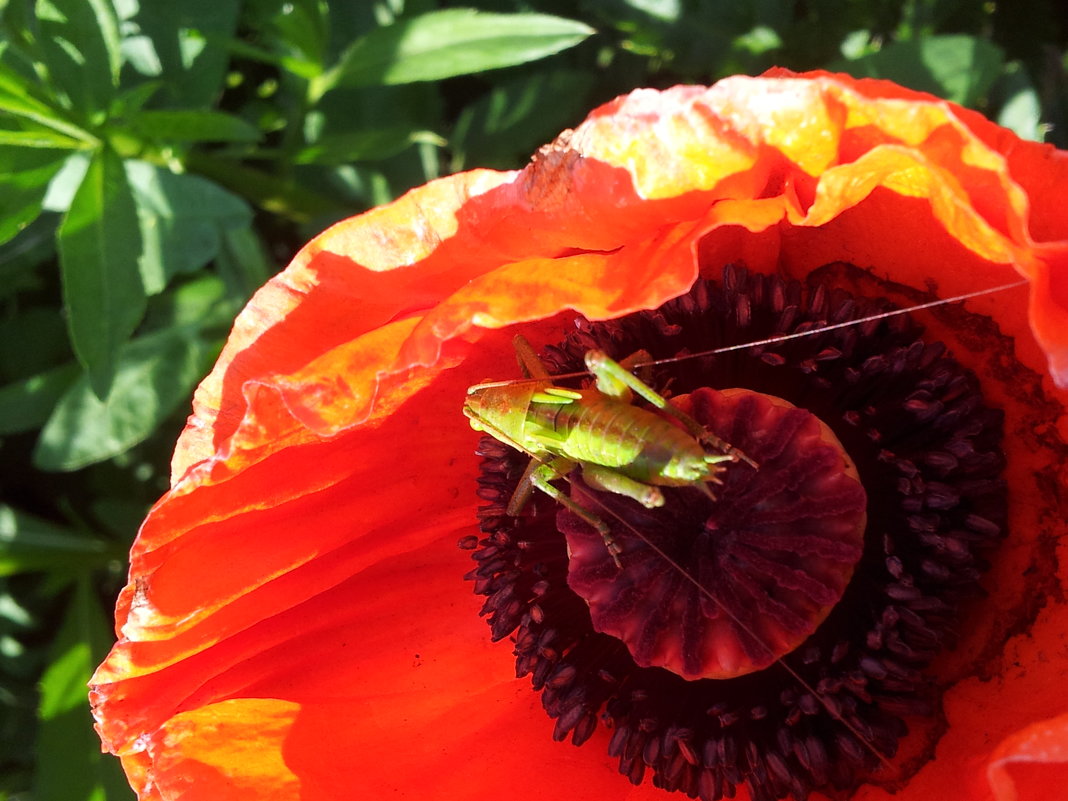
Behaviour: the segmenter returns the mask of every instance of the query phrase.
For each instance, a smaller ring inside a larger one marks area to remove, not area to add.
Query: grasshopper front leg
[[[599,532],[617,568],[622,568],[619,556],[621,549],[612,534],[609,526],[595,514],[552,485],[551,482],[563,477],[577,466],[574,461],[560,457],[548,462],[539,462],[532,460],[515,491],[508,507],[508,514],[516,515],[529,497],[529,490],[524,490],[524,485],[535,487],[568,509]],[[516,500],[522,498],[521,502]]]

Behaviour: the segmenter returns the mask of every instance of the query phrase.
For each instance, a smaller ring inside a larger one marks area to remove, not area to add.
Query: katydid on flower
[[[469,387],[463,410],[472,427],[532,457],[508,505],[507,514],[518,515],[536,487],[597,529],[616,565],[620,567],[620,547],[611,534],[610,527],[594,512],[562,492],[550,483],[578,469],[584,482],[591,487],[634,499],[649,509],[665,504],[661,486],[693,487],[714,499],[708,483],[718,483],[727,462],[745,461],[756,468],[754,462],[676,407],[626,368],[650,359],[644,352],[634,353],[621,364],[597,349],[585,353],[586,368],[596,381],[595,387],[574,389],[557,386],[529,343],[520,335],[514,341],[520,365],[527,378],[514,381],[486,382]],[[658,410],[654,411],[632,404],[635,393]]]

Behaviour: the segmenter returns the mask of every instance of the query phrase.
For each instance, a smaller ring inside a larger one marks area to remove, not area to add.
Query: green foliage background
[[[1068,145],[1068,7],[1060,0],[981,2],[972,0],[630,0],[469,0],[462,4],[429,0],[0,0],[0,798],[66,801],[131,798],[115,759],[100,754],[85,699],[85,681],[112,641],[109,609],[125,578],[125,555],[146,509],[167,487],[169,453],[189,409],[192,390],[214,361],[234,316],[253,292],[320,229],[438,176],[476,166],[512,168],[599,103],[638,86],[707,83],[732,73],[757,74],[769,67],[824,68],[893,79],[978,109],[1027,138]]]

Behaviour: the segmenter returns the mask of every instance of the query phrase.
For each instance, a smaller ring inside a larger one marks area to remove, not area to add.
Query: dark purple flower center
[[[622,566],[614,566],[600,533],[537,491],[518,517],[505,511],[530,458],[489,437],[481,440],[480,537],[465,540],[478,566],[470,573],[495,639],[513,638],[519,676],[529,675],[555,725],[554,737],[582,744],[600,724],[613,730],[609,749],[626,777],[707,800],[730,796],[744,783],[756,801],[854,789],[885,768],[910,720],[936,712],[939,698],[924,670],[953,637],[961,604],[978,594],[984,553],[1005,535],[1006,503],[1000,448],[1002,413],[983,404],[978,381],[937,342],[927,343],[908,316],[895,316],[779,343],[657,365],[647,381],[662,394],[691,394],[692,415],[759,462],[760,469],[730,464],[714,502],[690,487],[665,487],[665,506],[650,510],[612,493],[591,490],[576,478],[557,486],[582,505],[609,507]],[[720,283],[700,280],[689,293],[657,309],[604,323],[582,323],[559,344],[545,349],[544,360],[552,374],[580,371],[586,351],[599,348],[618,360],[642,349],[662,360],[860,318],[888,307],[821,284],[802,285],[728,266]],[[822,448],[805,443],[807,420],[817,419],[828,426],[855,467],[868,498],[862,543],[847,531],[863,502]],[[765,443],[757,413],[702,388],[737,387],[780,398],[807,412],[767,422]],[[709,679],[707,665],[733,662],[748,669]],[[765,444],[784,455],[780,474]],[[856,269],[837,264],[825,274]]]

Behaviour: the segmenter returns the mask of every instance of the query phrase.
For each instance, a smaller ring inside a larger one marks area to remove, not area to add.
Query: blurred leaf
[[[94,136],[68,120],[48,103],[36,96],[37,87],[29,85],[24,77],[0,62],[0,111],[5,111],[17,117],[26,119],[70,137],[91,144],[97,141]]]
[[[974,107],[984,98],[998,76],[1004,63],[1000,48],[985,40],[963,34],[929,37],[895,43],[859,59],[838,65],[854,76],[882,78],[895,81],[910,88],[928,92],[966,106]]]
[[[45,424],[56,404],[79,375],[79,367],[73,363],[53,368],[33,376],[10,383],[0,387],[0,434],[10,434],[33,430]]]
[[[1038,93],[1023,70],[1017,64],[1013,70],[1002,78],[1003,94],[1007,96],[1001,106],[996,120],[998,124],[1010,129],[1022,138],[1034,141],[1043,141],[1045,128],[1042,123],[1042,106]]]
[[[84,535],[68,528],[47,521],[0,503],[0,577],[34,571],[87,572],[107,561],[120,555],[110,543]]]
[[[194,150],[189,153],[186,160],[186,166],[236,193],[265,210],[296,221],[307,221],[312,215],[336,213],[337,209],[334,201],[303,183],[287,178],[281,178],[264,171],[228,160],[200,150]]]
[[[117,363],[114,382],[104,400],[97,397],[84,376],[78,379],[59,403],[42,431],[34,453],[34,464],[42,470],[57,471],[75,470],[120,454],[148,437],[162,421],[182,403],[187,401],[196,383],[208,368],[209,347],[189,328],[176,328],[153,333],[132,341],[123,348]]]
[[[463,169],[468,164],[507,169],[516,167],[541,145],[553,139],[557,133],[580,120],[588,105],[588,94],[595,80],[589,73],[569,70],[538,71],[532,75],[500,82],[488,94],[462,111],[454,128],[451,146],[454,152],[453,170]]]
[[[850,32],[841,41],[839,48],[842,55],[846,58],[854,61],[878,51],[878,47],[874,44],[871,31],[864,29]]]
[[[86,115],[106,108],[118,85],[121,60],[118,18],[111,0],[37,0],[36,11],[39,28],[39,45],[44,55],[51,81],[65,96],[70,106]]]
[[[160,293],[174,276],[195,271],[212,260],[218,252],[222,230],[249,226],[252,218],[251,210],[243,200],[204,178],[195,175],[177,174],[142,161],[126,161],[126,171],[137,209],[143,246],[140,263],[141,278],[147,295]]]
[[[581,22],[540,14],[503,14],[483,13],[470,9],[451,9],[429,13],[377,29],[353,44],[343,55],[339,63],[314,84],[311,94],[315,99],[335,86],[371,85],[389,85],[436,80],[530,62],[571,47],[596,32]]]
[[[765,53],[782,47],[782,39],[775,30],[766,26],[758,26],[734,39],[734,47],[755,55]]]
[[[47,130],[30,130],[16,131],[0,129],[0,146],[13,146],[25,148],[62,149],[78,149],[86,146],[83,141],[73,139],[67,135]]]
[[[229,330],[232,319],[244,302],[244,297],[234,298],[229,295],[225,281],[213,272],[202,271],[176,285],[168,292],[154,299],[145,322],[159,329],[181,327],[202,329],[217,325],[224,326]]]
[[[19,233],[41,213],[43,202],[50,182],[63,166],[68,156],[65,151],[33,148],[29,149],[0,144],[0,243],[7,242]],[[0,143],[4,134],[9,132],[0,131]]]
[[[167,141],[205,142],[217,141],[254,142],[260,138],[259,130],[242,119],[220,111],[200,110],[147,110],[140,113],[131,121],[131,128],[149,138]]]
[[[624,0],[625,4],[631,8],[659,21],[673,23],[679,20],[683,12],[681,0]]]
[[[100,397],[106,395],[112,379],[118,352],[143,316],[145,305],[145,293],[138,267],[141,248],[137,211],[122,160],[110,148],[101,148],[91,162],[58,231],[58,239],[64,298],[73,348],[79,360],[88,372],[94,389]]]
[[[94,732],[87,700],[86,685],[95,667],[105,654],[112,638],[110,626],[91,591],[87,578],[76,582],[63,622],[53,643],[50,662],[41,679],[38,715],[37,756],[34,795],[35,801],[117,801],[134,797],[122,777],[118,760],[101,752],[98,737]]]
[[[295,155],[294,162],[298,164],[343,164],[355,161],[370,161],[383,159],[401,152],[410,146],[419,132],[411,128],[400,126],[395,127],[363,130],[345,134],[330,134],[322,136],[317,142],[302,149]]]
[[[123,22],[129,32],[123,48],[131,57],[131,63],[142,75],[163,78],[158,100],[160,104],[188,108],[206,108],[214,105],[221,89],[229,60],[228,52],[211,42],[232,37],[237,23],[241,0],[182,0],[178,2],[161,2],[157,0],[140,0],[135,14]]]
[[[68,210],[76,192],[83,182],[93,156],[83,150],[69,155],[49,184],[41,206],[46,210],[63,213]]]
[[[272,24],[286,46],[302,54],[304,63],[323,64],[329,35],[328,5],[320,0],[292,0],[283,3],[277,14],[272,18]]]
[[[269,260],[262,243],[254,231],[248,228],[226,230],[223,235],[223,245],[216,259],[216,265],[220,275],[226,284],[229,296],[242,302],[252,296],[255,291],[267,281],[276,269]]]
[[[237,56],[251,60],[277,66],[299,77],[310,80],[320,75],[322,71],[322,66],[316,62],[297,57],[276,53],[241,40],[233,38],[214,37],[210,40],[212,45],[225,50]]]
[[[138,114],[143,108],[161,89],[164,85],[164,81],[144,81],[129,89],[120,92],[112,104],[111,111],[113,117],[132,117]]]

